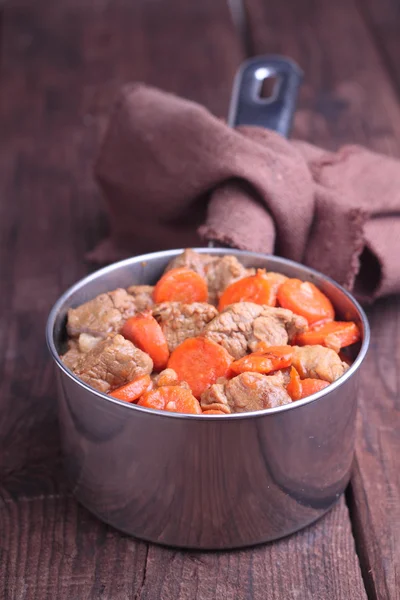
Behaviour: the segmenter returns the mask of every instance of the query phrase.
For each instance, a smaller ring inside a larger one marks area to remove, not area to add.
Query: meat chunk
[[[160,372],[152,375],[151,378],[154,385],[158,387],[163,386],[175,386],[179,385],[179,379],[177,373],[173,369],[167,368]]]
[[[80,357],[73,369],[74,373],[83,381],[94,388],[102,392],[107,393],[133,379],[138,376],[151,373],[153,367],[153,363],[150,357],[127,340],[122,336],[117,334],[100,341],[93,349]]]
[[[151,309],[154,303],[153,302],[152,293],[153,295],[154,286],[144,285],[131,285],[126,291],[133,297],[137,312],[142,312]]]
[[[166,272],[174,268],[184,267],[192,270],[196,272],[205,278],[206,277],[205,270],[206,265],[214,261],[218,258],[206,253],[199,253],[189,248],[184,250],[184,252],[172,259],[166,267],[165,272]]]
[[[263,342],[265,346],[285,345],[290,341],[298,334],[306,330],[308,326],[306,319],[298,315],[287,309],[263,306],[262,311],[259,316],[254,322],[253,327],[253,336],[249,343],[249,349],[253,352],[257,350],[259,342]]]
[[[318,345],[301,346],[294,346],[294,350],[292,363],[299,373],[301,378],[314,378],[321,379],[330,383],[336,380],[340,377],[348,370],[349,366],[344,362],[340,358],[334,350]]]
[[[205,327],[205,336],[221,345],[236,359],[243,357],[248,351],[256,351],[259,343],[263,342],[266,346],[286,345],[293,336],[305,330],[307,326],[306,320],[287,309],[269,307],[247,302],[231,304]]]
[[[152,375],[152,379],[153,383],[156,387],[173,386],[178,386],[183,387],[190,390],[189,385],[184,381],[180,381],[176,372],[172,368],[167,368],[159,373]]]
[[[79,360],[82,354],[79,348],[78,342],[75,340],[69,340],[68,345],[68,350],[65,354],[60,357],[62,361],[69,369],[73,370],[75,366]]]
[[[276,377],[278,382],[286,387],[290,382],[291,378],[290,377],[290,373],[291,367],[288,367],[274,372],[273,377]]]
[[[68,334],[72,337],[77,337],[82,333],[86,333],[96,337],[104,338],[110,333],[119,331],[126,319],[132,316],[136,313],[136,306],[134,297],[125,290],[120,288],[113,291],[102,294],[74,309],[69,309],[68,314],[67,328]]]
[[[229,381],[225,386],[225,390],[232,412],[244,412],[272,408],[291,403],[291,399],[283,385],[279,383],[279,379],[275,376],[270,377],[256,373],[243,373]]]
[[[155,306],[153,310],[153,315],[160,324],[166,338],[170,352],[171,352],[186,339],[191,337],[195,337],[201,334],[206,326],[218,313],[215,307],[209,304],[196,302],[188,304],[176,302],[164,302]]]
[[[262,306],[252,303],[241,302],[230,306],[212,320],[205,328],[205,336],[215,342],[221,345],[236,359],[240,358],[246,354],[248,349],[248,341],[252,337],[254,320],[262,313]]]
[[[68,344],[69,348],[67,352],[61,357],[61,359],[67,367],[73,370],[78,361],[82,355],[90,351],[102,338],[92,336],[88,334],[82,333],[77,340],[73,339],[69,340]]]
[[[209,303],[217,304],[222,291],[229,285],[235,281],[249,275],[249,270],[244,267],[234,255],[227,255],[223,257],[216,257],[216,260],[209,262],[205,267],[205,272],[209,293]]]
[[[100,340],[101,338],[85,333],[81,333],[79,336],[78,340],[78,344],[79,350],[81,353],[86,353],[88,352],[95,347]]]
[[[229,285],[238,279],[254,273],[254,269],[246,269],[238,260],[234,255],[217,256],[209,254],[201,254],[187,248],[183,253],[174,258],[167,266],[166,271],[179,267],[185,267],[195,271],[206,279],[209,291],[209,302],[213,304],[217,304],[221,292]]]
[[[274,376],[266,376],[258,373],[245,372],[224,383],[216,383],[203,393],[201,400],[201,406],[203,410],[217,409],[224,412],[239,413],[265,409],[280,406],[291,403],[291,399],[281,382],[281,378]]]
[[[225,386],[228,380],[223,379],[218,381],[212,385],[202,394],[201,399],[201,408],[204,410],[219,410],[227,414],[232,412],[230,407],[228,401],[225,391]]]
[[[291,403],[291,399],[283,385],[279,382],[279,378],[275,376],[267,376],[252,372],[241,374],[229,381],[225,386],[225,390],[232,412],[245,412],[276,407]]]

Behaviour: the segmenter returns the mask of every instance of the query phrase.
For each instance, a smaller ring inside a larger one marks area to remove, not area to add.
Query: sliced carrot
[[[329,382],[319,379],[306,378],[306,379],[301,380],[301,387],[302,391],[301,394],[301,398],[304,398],[317,392],[329,386]]]
[[[329,383],[323,380],[319,379],[308,378],[301,380],[299,374],[295,368],[291,366],[290,377],[290,381],[286,388],[289,395],[293,401],[302,399],[323,389],[329,385]]]
[[[164,369],[166,367],[169,356],[169,351],[167,342],[164,334],[159,324],[150,312],[144,312],[136,315],[128,319],[122,328],[121,333],[125,338],[129,340],[146,353],[152,358],[154,365],[154,369],[157,371]]]
[[[213,410],[204,410],[202,414],[208,415],[212,414],[217,415],[225,415],[226,413],[220,410],[215,410],[211,409]]]
[[[168,362],[168,367],[172,369],[177,373],[179,380],[187,382],[193,393],[196,398],[200,398],[201,394],[220,377],[224,377],[228,374],[229,367],[233,359],[227,351],[221,346],[214,342],[203,337],[197,337],[193,338],[188,338],[173,351]]]
[[[208,289],[206,281],[196,272],[186,268],[182,267],[169,270],[160,278],[155,287],[153,293],[154,302],[159,303],[168,301],[172,301],[188,303],[199,302],[206,302],[208,298]]]
[[[291,278],[282,283],[278,290],[277,298],[280,306],[292,310],[293,312],[306,318],[309,324],[325,321],[332,321],[334,318],[334,309],[332,304],[328,297],[324,294],[311,282],[304,282],[298,279]]]
[[[275,306],[276,302],[276,292],[274,288],[275,284],[265,276],[265,271],[258,269],[256,274],[241,279],[233,283],[226,288],[220,297],[218,309],[221,311],[227,306],[234,303],[245,301],[263,305]]]
[[[289,395],[293,401],[298,400],[302,398],[302,386],[300,376],[295,367],[292,366],[290,372],[290,381],[286,388]]]
[[[138,403],[138,405],[149,408],[187,414],[202,414],[199,402],[188,389],[177,386],[165,386],[150,391],[143,394]]]
[[[293,347],[288,345],[286,346],[278,346],[266,348],[264,352],[256,352],[245,356],[233,362],[230,366],[230,372],[237,374],[246,372],[269,373],[284,368],[289,367],[291,364],[293,353]]]
[[[361,336],[360,331],[356,324],[352,322],[343,322],[343,327],[338,328],[337,330],[327,334],[324,345],[329,348],[335,349],[337,352],[342,348],[349,346],[361,340]],[[338,324],[341,322],[337,322]]]
[[[118,399],[123,400],[127,402],[134,402],[140,398],[145,392],[151,390],[153,385],[150,376],[146,374],[137,377],[130,382],[114,390],[110,395]]]
[[[360,340],[360,332],[357,326],[354,322],[345,322],[333,321],[313,326],[307,331],[301,334],[296,337],[296,345],[320,345],[325,346],[334,350],[337,352],[342,348],[350,345]]]

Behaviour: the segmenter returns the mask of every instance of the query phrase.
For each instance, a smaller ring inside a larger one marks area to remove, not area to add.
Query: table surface
[[[134,599],[284,599],[399,599],[400,589],[400,415],[400,314],[398,297],[381,300],[368,311],[372,327],[372,345],[362,375],[356,454],[353,475],[346,494],[331,512],[315,524],[285,540],[251,549],[222,553],[184,552],[133,540],[98,521],[75,501],[65,485],[58,436],[53,369],[47,354],[43,332],[48,308],[63,290],[90,270],[83,257],[108,230],[104,204],[92,176],[92,165],[112,100],[123,82],[141,79],[203,103],[219,116],[226,116],[234,72],[243,58],[259,53],[281,53],[293,57],[306,72],[294,126],[294,136],[334,149],[344,143],[362,143],[377,151],[400,156],[400,6],[397,0],[245,0],[245,12],[240,1],[206,0],[191,3],[184,0],[7,0],[1,5],[0,104],[1,157],[0,171],[0,597],[6,599]]]

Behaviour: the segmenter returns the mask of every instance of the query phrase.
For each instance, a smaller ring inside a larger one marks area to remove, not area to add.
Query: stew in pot
[[[351,364],[344,349],[360,340],[360,331],[354,322],[336,321],[333,304],[314,284],[260,269],[247,269],[233,255],[219,256],[198,253],[188,249],[171,261],[155,286],[137,285],[104,293],[78,307],[69,310],[67,319],[68,351],[61,357],[65,365],[81,380],[94,388],[115,398],[150,408],[182,413],[222,415],[267,409],[295,402],[325,388],[344,374]]]

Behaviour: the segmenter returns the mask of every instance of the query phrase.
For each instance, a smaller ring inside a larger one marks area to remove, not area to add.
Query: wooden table
[[[104,235],[107,225],[102,199],[92,177],[92,164],[112,99],[122,83],[137,78],[200,101],[221,117],[226,115],[233,74],[244,56],[262,53],[283,53],[296,59],[306,72],[293,135],[332,148],[346,142],[357,142],[386,153],[400,156],[400,35],[400,9],[397,0],[286,0],[282,1],[246,0],[246,22],[233,21],[225,0],[34,0],[11,0],[2,4],[0,91],[1,172],[0,255],[0,597],[6,600],[147,599],[238,600],[242,599],[323,600],[391,599],[400,598],[400,465],[400,375],[400,299],[388,298],[371,307],[372,345],[362,377],[355,469],[347,494],[332,511],[312,527],[281,541],[247,550],[217,553],[181,552],[134,540],[101,523],[76,503],[66,487],[61,462],[55,404],[54,375],[44,342],[44,323],[51,304],[66,287],[89,271],[83,255]],[[237,11],[241,3],[232,1],[229,5]]]

